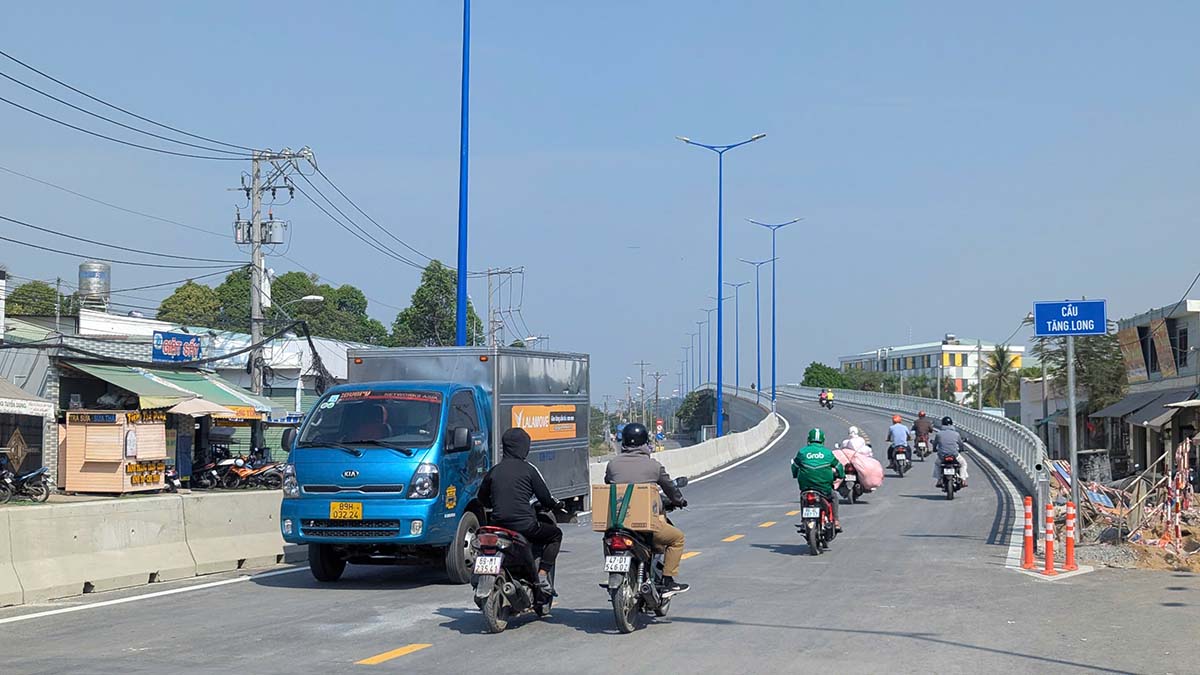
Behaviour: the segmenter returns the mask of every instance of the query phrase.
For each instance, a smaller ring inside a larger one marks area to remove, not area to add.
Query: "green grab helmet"
[[[810,444],[823,444],[825,441],[825,434],[818,428],[813,428],[808,433],[807,439]]]

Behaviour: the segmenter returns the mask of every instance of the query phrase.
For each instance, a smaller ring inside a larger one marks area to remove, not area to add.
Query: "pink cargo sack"
[[[856,452],[847,449],[839,448],[834,450],[834,454],[842,464],[852,463],[857,473],[859,483],[865,490],[874,490],[881,486],[884,478],[884,470],[881,463],[872,456],[866,452]]]

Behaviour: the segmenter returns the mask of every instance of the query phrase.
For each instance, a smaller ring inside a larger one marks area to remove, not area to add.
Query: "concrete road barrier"
[[[653,458],[660,462],[672,477],[684,476],[694,478],[751,455],[765,447],[780,426],[779,417],[768,414],[761,422],[747,431],[728,435],[691,446],[654,453]],[[604,483],[605,463],[592,463],[589,467],[591,484],[600,484]]]
[[[285,544],[279,530],[279,516],[282,494],[278,491],[241,491],[241,492],[194,494],[183,497],[183,516],[187,532],[187,542],[193,556],[198,574],[204,574],[279,563],[285,561]]]
[[[96,591],[110,590],[195,576],[196,567],[185,538],[182,499],[178,496],[162,496],[136,499],[5,508],[13,565],[23,591],[23,602],[36,602]]]
[[[0,510],[0,606],[17,605],[24,603],[24,596],[23,589],[17,576],[12,556],[9,519],[7,510]]]

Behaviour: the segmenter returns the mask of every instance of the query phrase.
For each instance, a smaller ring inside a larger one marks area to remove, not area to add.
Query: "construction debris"
[[[1093,482],[1082,485],[1079,514],[1082,519],[1082,539],[1086,541],[1135,544],[1147,550],[1136,551],[1138,562],[1144,566],[1165,569],[1191,569],[1193,565],[1200,566],[1200,556],[1190,557],[1200,552],[1200,512],[1190,480],[1192,470],[1189,461],[1194,441],[1188,438],[1171,453],[1166,453],[1144,471],[1131,478],[1107,484]],[[1056,520],[1065,522],[1066,512],[1065,503],[1070,497],[1071,472],[1069,462],[1054,459],[1051,463],[1051,503],[1055,505]],[[1162,475],[1154,472],[1165,459],[1166,465]]]

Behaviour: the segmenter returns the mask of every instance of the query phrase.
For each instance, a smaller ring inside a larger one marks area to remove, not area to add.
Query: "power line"
[[[83,133],[128,146],[168,155],[198,159],[236,161],[244,161],[245,157],[227,157],[200,155],[163,149],[131,142],[86,129],[58,119],[27,107],[0,96],[0,102],[6,103],[36,116]]]
[[[0,240],[9,242],[36,249],[86,260],[92,260],[133,266],[166,269],[213,269],[226,266],[218,265],[179,265],[163,264],[121,260],[77,253],[48,247],[6,237],[0,236]]]
[[[0,55],[27,69],[68,89],[91,100],[135,118],[165,129],[190,137],[228,147],[252,152],[256,149],[245,146],[228,143],[188,132],[156,121],[132,112],[87,93],[34,67],[1,50]]]
[[[423,269],[424,265],[411,260],[395,251],[372,235],[368,232],[339,208],[303,173],[299,171],[299,174],[310,186],[315,191],[339,214],[349,223],[384,250],[394,257],[418,269]]]
[[[223,263],[227,265],[237,265],[239,261],[203,258],[149,251],[102,242],[61,232],[1,215],[0,219],[9,222],[39,231],[86,243],[113,249],[145,255],[198,262],[204,262]]]
[[[0,72],[0,76],[8,80],[68,107],[93,117],[131,131],[169,142],[202,150],[232,155],[245,159],[250,157],[244,153],[209,147],[175,139],[152,132],[146,131],[112,119],[71,103],[26,83],[5,73]]]
[[[221,233],[190,225],[177,221],[127,208],[98,199],[73,190],[14,170],[0,165],[0,170],[8,173],[72,195],[119,211],[161,222],[178,226],[187,229],[227,239],[227,234]]]
[[[326,282],[340,286],[345,285],[339,282],[317,272],[292,258],[287,255],[279,255],[279,257],[289,261],[306,271],[320,279],[324,279]],[[364,293],[364,297],[370,302],[402,312],[405,308],[394,305],[372,298]]]
[[[423,266],[417,264],[412,261],[391,252],[374,244],[368,239],[345,224],[314,199],[302,188],[297,184],[293,184],[296,189],[307,199],[327,216],[341,227],[357,238],[361,241],[377,251],[417,269],[423,269]]]
[[[317,166],[316,171],[329,185],[361,214],[386,234],[412,252],[424,258],[428,261],[432,261],[433,259],[401,239],[379,223],[362,209],[351,199]]]

